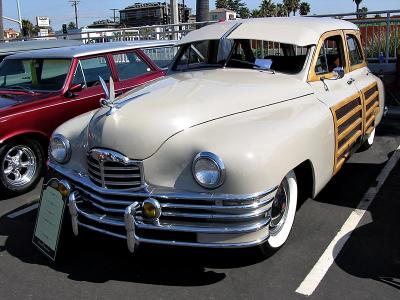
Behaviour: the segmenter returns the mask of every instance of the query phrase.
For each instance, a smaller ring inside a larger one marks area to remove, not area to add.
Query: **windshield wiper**
[[[274,74],[276,73],[275,70],[265,67],[258,65],[258,64],[247,61],[245,61],[237,59],[232,58],[228,61],[228,65],[230,61],[233,61],[245,64],[252,66],[253,66],[254,69],[260,71],[268,71]]]
[[[12,88],[16,88],[24,91],[30,94],[35,94],[35,91],[32,90],[26,87],[19,85],[14,85],[10,87]]]

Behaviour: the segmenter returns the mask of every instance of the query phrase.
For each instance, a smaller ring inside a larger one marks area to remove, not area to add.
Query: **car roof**
[[[321,35],[326,32],[336,30],[359,30],[355,24],[347,21],[329,18],[305,17],[269,17],[267,18],[241,19],[232,21],[228,21],[212,24],[195,31],[190,32],[176,44],[180,45],[197,41],[217,39],[225,38],[230,39],[250,39],[270,41],[281,43],[292,44],[300,46],[304,46],[313,45],[317,43]]]
[[[122,51],[141,48],[152,48],[160,46],[171,46],[175,45],[176,41],[172,40],[159,41],[157,40],[148,40],[144,41],[115,42],[88,44],[77,46],[48,49],[45,49],[33,51],[29,51],[28,53],[20,53],[9,56],[5,59],[18,59],[41,58],[70,58],[94,55],[99,54],[118,51]]]
[[[82,42],[78,40],[32,40],[30,41],[22,41],[8,42],[0,43],[0,55],[8,55],[16,53],[25,51],[43,49],[63,47],[70,46],[75,46],[82,45]]]

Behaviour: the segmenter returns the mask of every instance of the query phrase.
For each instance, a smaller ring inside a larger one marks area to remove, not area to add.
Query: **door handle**
[[[355,79],[354,78],[350,78],[347,82],[348,85],[350,85],[355,82]]]

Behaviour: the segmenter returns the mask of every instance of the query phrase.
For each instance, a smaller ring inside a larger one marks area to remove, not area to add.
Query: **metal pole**
[[[171,21],[171,24],[178,24],[179,22],[179,13],[177,0],[170,0]],[[177,31],[180,29],[176,26],[173,27],[174,34],[173,32],[173,37],[174,39],[178,39],[178,35]]]
[[[75,21],[76,29],[80,28],[79,27],[78,24],[78,20],[77,5],[78,5],[80,1],[76,0],[71,0],[68,2],[72,3],[72,6],[74,6],[75,16]]]
[[[17,4],[18,16],[20,28],[21,33],[22,35],[22,20],[21,16],[20,5],[19,0],[16,0]]]
[[[390,12],[387,13],[386,27],[387,25],[386,32],[386,63],[389,63],[390,49]]]

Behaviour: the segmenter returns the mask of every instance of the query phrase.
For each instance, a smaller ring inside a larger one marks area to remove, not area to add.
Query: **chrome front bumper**
[[[147,189],[143,191],[135,191],[105,190],[91,183],[90,179],[84,175],[78,174],[55,165],[51,166],[60,179],[67,179],[71,186],[71,191],[68,204],[74,233],[78,235],[78,227],[83,227],[87,229],[127,240],[129,250],[133,252],[137,245],[141,243],[198,247],[225,248],[251,247],[262,243],[268,239],[269,235],[270,211],[277,187],[272,188],[264,192],[247,195],[236,195],[180,192],[155,189]],[[150,222],[143,216],[142,203],[147,199],[153,199],[159,203],[161,208],[160,218]]]

